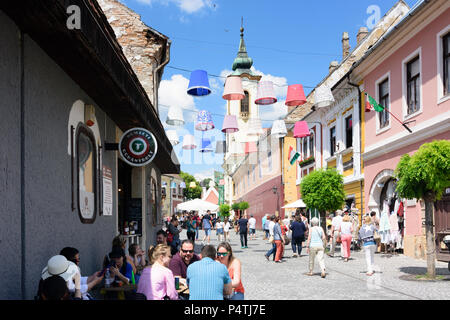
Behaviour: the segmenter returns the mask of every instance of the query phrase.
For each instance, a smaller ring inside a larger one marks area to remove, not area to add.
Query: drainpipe
[[[170,51],[171,41],[169,40],[167,41],[166,50],[166,58],[164,62],[155,69],[153,71],[153,78],[154,98],[154,106],[158,115],[159,115],[159,110],[158,95],[158,91],[156,78],[160,70],[168,64],[170,60]]]

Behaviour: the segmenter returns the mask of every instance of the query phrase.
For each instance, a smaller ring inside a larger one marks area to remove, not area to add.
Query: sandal
[[[313,276],[313,274],[314,273],[310,272],[306,274],[309,276]]]

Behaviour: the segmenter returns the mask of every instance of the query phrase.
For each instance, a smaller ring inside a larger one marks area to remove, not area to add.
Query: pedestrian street
[[[436,269],[439,280],[434,282],[418,280],[417,276],[426,273],[426,260],[417,260],[403,255],[375,254],[375,274],[370,277],[366,276],[366,265],[363,251],[351,251],[351,259],[345,263],[339,257],[339,248],[333,259],[325,254],[325,262],[327,275],[325,279],[320,278],[320,269],[316,261],[314,268],[314,276],[308,276],[309,257],[304,247],[300,258],[292,258],[292,250],[290,244],[285,247],[284,263],[273,263],[272,258],[268,262],[263,255],[272,247],[266,240],[262,240],[263,233],[258,230],[256,240],[248,240],[248,249],[241,249],[239,235],[230,229],[231,244],[234,255],[242,262],[242,282],[245,289],[245,300],[412,300],[447,299],[450,295],[450,274],[446,263],[436,262]],[[196,253],[200,252],[204,231],[200,230],[199,239],[196,243]],[[211,245],[217,247],[218,243],[215,229],[211,235]],[[183,239],[187,236],[184,229],[179,238]]]

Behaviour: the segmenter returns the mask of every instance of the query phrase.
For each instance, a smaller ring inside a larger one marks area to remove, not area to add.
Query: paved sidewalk
[[[292,250],[289,244],[285,249],[285,262],[279,264],[266,260],[264,255],[272,246],[262,239],[262,232],[257,231],[257,239],[248,241],[248,249],[241,249],[239,237],[232,229],[230,232],[233,254],[242,261],[242,276],[246,300],[281,300],[318,299],[329,300],[341,299],[350,300],[385,299],[390,300],[405,299],[409,300],[430,299],[450,299],[450,274],[448,270],[447,263],[437,262],[436,266],[438,275],[442,275],[445,279],[435,282],[414,280],[416,275],[426,274],[426,261],[413,259],[400,254],[396,255],[375,254],[375,263],[377,272],[371,277],[366,276],[365,256],[363,251],[351,251],[351,261],[344,262],[338,258],[325,257],[327,275],[325,279],[321,279],[319,265],[315,264],[314,276],[307,276],[309,262],[309,258],[304,247],[301,258],[292,258]],[[204,233],[201,229],[196,248],[196,252],[200,250]],[[218,246],[217,237],[214,230],[211,236],[211,245]],[[184,230],[180,239],[186,238]]]

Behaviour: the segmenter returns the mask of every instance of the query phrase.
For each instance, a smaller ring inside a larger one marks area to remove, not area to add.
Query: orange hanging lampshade
[[[240,100],[244,99],[245,95],[244,91],[243,91],[241,78],[237,76],[228,76],[226,80],[225,85],[223,96],[223,99],[228,100]]]
[[[297,106],[302,105],[307,102],[306,101],[306,97],[303,88],[304,87],[300,84],[297,84],[293,85],[289,85],[288,87],[286,100],[285,105],[288,106]]]

